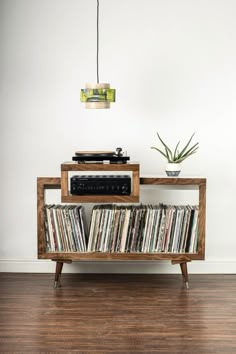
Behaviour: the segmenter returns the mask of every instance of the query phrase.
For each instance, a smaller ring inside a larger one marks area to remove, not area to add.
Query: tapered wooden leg
[[[188,277],[187,262],[189,261],[177,261],[173,260],[172,263],[173,264],[180,264],[181,271],[185,285],[188,290],[189,287],[189,281]]]
[[[55,277],[54,284],[54,288],[58,288],[56,287],[60,286],[60,279],[63,266],[63,262],[61,261],[57,261],[56,266]]]
[[[55,281],[54,279],[54,288],[56,288],[60,286],[60,281],[63,265],[64,263],[68,263],[68,264],[72,263],[72,260],[62,260],[58,259],[60,260],[54,259],[56,260],[52,260],[56,262]]]
[[[188,276],[187,263],[188,262],[183,262],[185,263],[180,263],[180,266],[183,278],[187,289],[189,288]]]

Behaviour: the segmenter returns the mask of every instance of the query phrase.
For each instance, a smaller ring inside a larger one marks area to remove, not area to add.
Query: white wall
[[[180,138],[184,142],[196,130],[196,139],[200,144],[199,152],[184,163],[182,175],[198,175],[207,178],[206,262],[192,262],[190,272],[236,272],[235,196],[236,192],[235,134],[236,98],[236,4],[235,0],[100,0],[100,81],[111,83],[117,90],[117,101],[110,110],[86,110],[80,102],[80,90],[87,82],[96,81],[96,0],[0,0],[0,132],[1,136],[0,231],[0,271],[52,271],[52,262],[37,261],[36,219],[36,176],[60,176],[60,163],[71,159],[76,150],[114,149],[120,145],[133,159],[141,163],[141,174],[158,175],[163,174],[165,161],[149,147],[157,144],[156,131],[158,130],[167,141],[174,144]],[[77,271],[148,271],[157,272],[173,271],[171,267],[162,263],[129,265],[128,264],[78,264],[66,269]]]

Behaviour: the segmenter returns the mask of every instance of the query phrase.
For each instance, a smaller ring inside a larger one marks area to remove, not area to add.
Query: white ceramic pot
[[[178,176],[181,170],[181,164],[179,163],[167,163],[166,167],[165,171],[166,169],[166,174],[169,176],[174,177]]]

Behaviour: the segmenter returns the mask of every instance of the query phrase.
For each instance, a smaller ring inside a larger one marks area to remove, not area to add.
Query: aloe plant
[[[184,147],[179,151],[180,140],[175,147],[174,151],[172,151],[162,139],[157,131],[157,135],[159,140],[163,146],[164,147],[164,151],[157,147],[151,147],[151,149],[155,149],[156,150],[160,153],[167,159],[168,163],[179,163],[183,161],[187,158],[195,153],[199,147],[199,143],[198,142],[193,145],[190,148],[190,144],[195,134],[194,132]]]

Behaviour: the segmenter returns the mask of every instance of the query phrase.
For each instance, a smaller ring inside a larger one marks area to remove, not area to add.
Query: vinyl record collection
[[[199,207],[187,205],[183,206],[179,205],[129,205],[106,204],[94,206],[91,217],[90,227],[88,232],[86,220],[84,214],[84,210],[82,206],[68,205],[45,205],[45,234],[47,247],[47,251],[80,252],[107,252],[118,253],[122,252],[161,253],[196,253],[198,246],[198,229]]]
[[[46,250],[49,252],[85,252],[87,248],[87,242],[86,235],[88,234],[86,220],[84,213],[84,210],[82,206],[68,205],[59,205],[52,204],[44,206],[45,222],[45,228]]]

